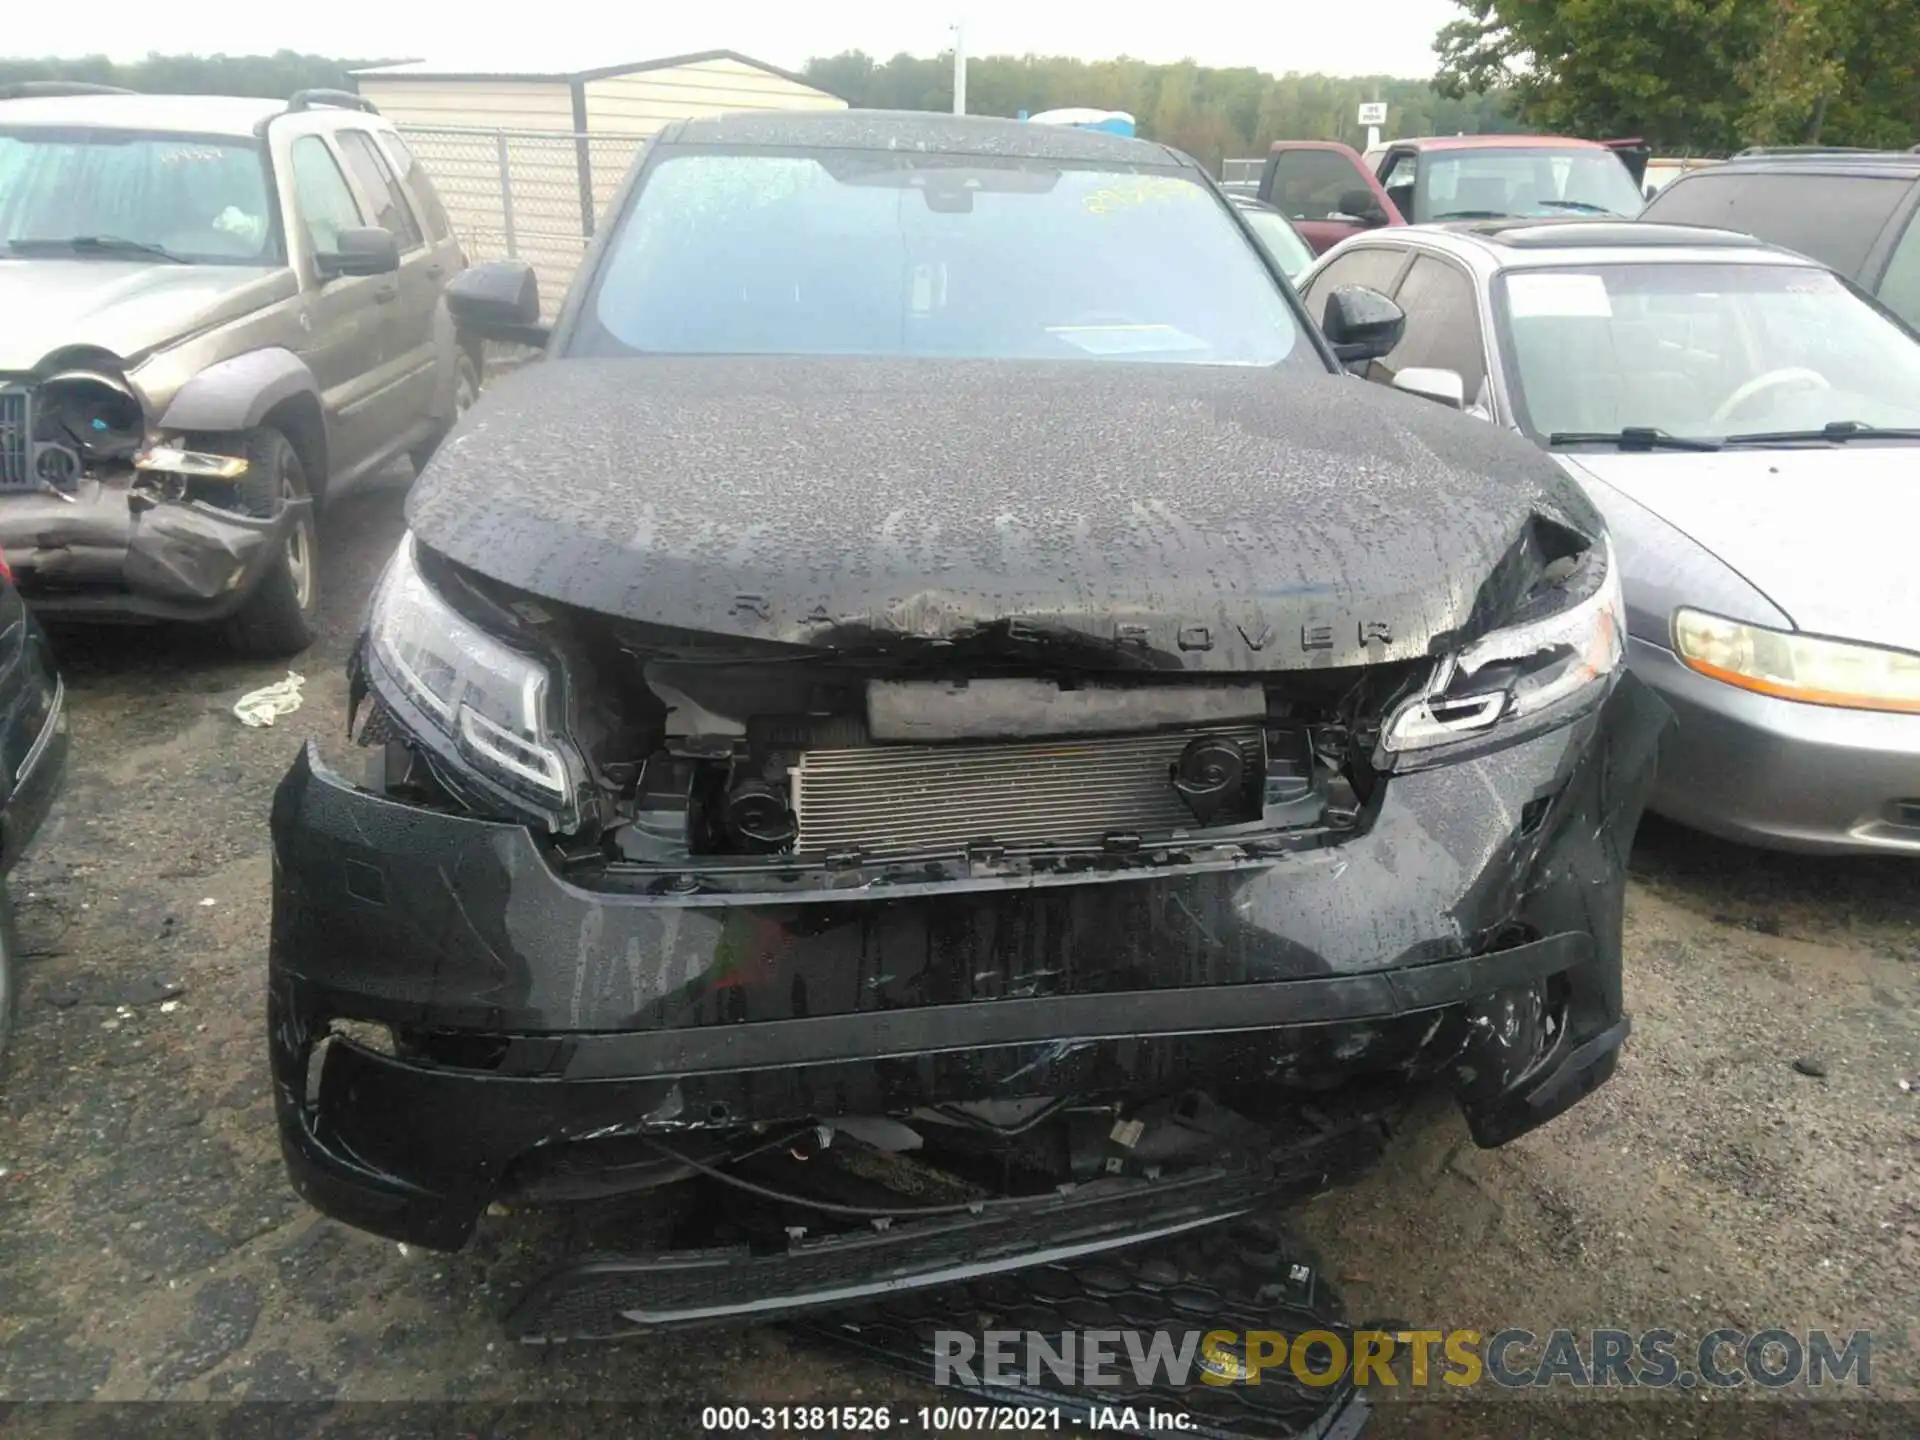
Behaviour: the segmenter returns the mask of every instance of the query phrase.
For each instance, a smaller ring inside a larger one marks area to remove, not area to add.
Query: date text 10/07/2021
[[[710,1433],[839,1434],[899,1432],[910,1435],[964,1433],[1018,1434],[1047,1433],[1076,1429],[1163,1433],[1192,1429],[1190,1416],[1157,1408],[1119,1405],[1093,1407],[1082,1420],[1058,1407],[986,1405],[893,1406],[887,1405],[782,1405],[772,1406],[707,1406],[701,1411],[701,1429]]]

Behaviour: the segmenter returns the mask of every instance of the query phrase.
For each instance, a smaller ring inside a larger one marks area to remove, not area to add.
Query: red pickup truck
[[[1289,217],[1318,254],[1354,233],[1381,226],[1517,216],[1636,215],[1645,201],[1640,186],[1649,150],[1638,139],[1606,142],[1553,136],[1478,135],[1402,139],[1363,155],[1336,141],[1279,141],[1272,146],[1259,181],[1257,196]]]

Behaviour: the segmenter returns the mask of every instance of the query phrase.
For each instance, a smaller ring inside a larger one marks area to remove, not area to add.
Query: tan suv
[[[406,455],[419,465],[478,391],[478,355],[457,341],[442,298],[447,280],[467,264],[432,186],[399,135],[358,95],[306,90],[289,101],[128,93],[81,85],[36,85],[0,92],[0,541],[23,594],[41,615],[217,622],[246,653],[291,654],[312,643],[318,595],[315,509],[328,490]]]

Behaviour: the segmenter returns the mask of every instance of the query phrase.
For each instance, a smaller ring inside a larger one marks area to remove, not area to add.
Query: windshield
[[[1278,269],[1292,281],[1312,264],[1315,258],[1310,248],[1285,217],[1274,211],[1249,208],[1242,211],[1256,236]]]
[[[1296,323],[1287,299],[1210,189],[1185,177],[1012,160],[845,151],[814,154],[692,152],[668,155],[647,174],[610,244],[570,351],[590,356],[647,353],[867,355],[1304,365],[1325,366]]]
[[[16,127],[0,130],[0,251],[38,255],[66,249],[66,241],[96,242],[70,251],[116,259],[172,257],[198,263],[261,264],[275,259],[266,176],[259,149],[253,142],[227,138],[87,128]]]
[[[1540,148],[1482,149],[1431,152],[1421,157],[1416,184],[1415,211],[1417,222],[1442,221],[1450,218],[1519,217],[1589,214],[1637,215],[1646,202],[1630,173],[1615,154],[1606,150]]]
[[[1509,272],[1494,287],[1509,381],[1523,427],[1538,440],[1557,433],[1607,433],[1644,426],[1673,436],[1716,439],[1748,433],[1815,430],[1834,422],[1905,428],[1920,425],[1920,343],[1824,270],[1795,265],[1658,262]]]

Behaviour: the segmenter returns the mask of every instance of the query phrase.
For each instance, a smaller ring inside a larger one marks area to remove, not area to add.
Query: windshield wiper
[[[1538,199],[1532,203],[1541,206],[1551,208],[1571,210],[1581,213],[1619,216],[1619,213],[1607,207],[1580,201],[1545,199]]]
[[[1457,210],[1436,214],[1433,218],[1436,222],[1457,219],[1495,219],[1512,218],[1510,212],[1487,210]]]
[[[1747,433],[1727,436],[1726,445],[1760,445],[1815,441],[1842,443],[1854,439],[1920,440],[1920,429],[1904,428],[1883,428],[1857,421],[1842,420],[1830,422],[1818,429]]]
[[[1654,427],[1626,427],[1616,432],[1555,432],[1548,435],[1548,447],[1591,444],[1613,444],[1623,451],[1669,450],[1710,452],[1721,449],[1721,443],[1714,440],[1675,436]]]
[[[62,251],[77,254],[120,255],[146,257],[184,265],[190,262],[159,245],[109,235],[81,235],[61,238],[45,237],[18,238],[10,242],[7,247],[12,253],[27,254],[36,251]]]

